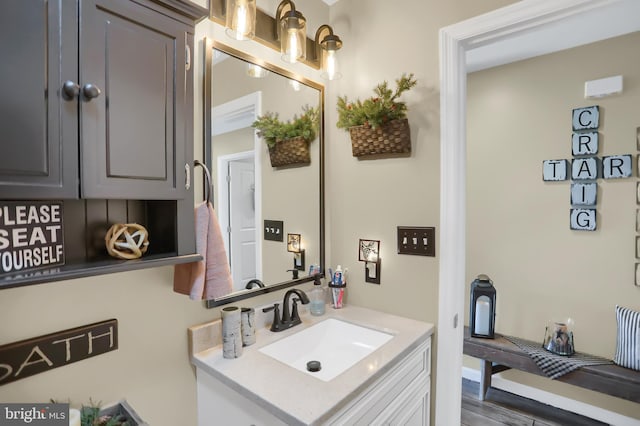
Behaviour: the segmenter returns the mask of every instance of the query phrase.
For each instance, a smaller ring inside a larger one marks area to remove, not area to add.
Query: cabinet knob
[[[95,85],[90,83],[88,83],[84,85],[82,89],[84,97],[88,100],[90,100],[94,98],[96,98],[101,94],[101,90]]]
[[[190,189],[191,184],[190,167],[188,163],[186,163],[185,166],[185,189],[188,190]]]
[[[63,83],[62,89],[63,97],[67,100],[71,100],[77,97],[79,93],[80,89],[79,85],[76,83],[72,81],[68,80]]]

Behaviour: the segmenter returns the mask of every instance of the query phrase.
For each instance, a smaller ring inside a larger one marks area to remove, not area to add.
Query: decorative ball
[[[133,223],[127,224],[115,224],[110,227],[106,234],[105,239],[106,247],[109,254],[113,257],[123,259],[134,259],[139,258],[147,251],[149,243],[148,238],[148,231],[141,225]]]

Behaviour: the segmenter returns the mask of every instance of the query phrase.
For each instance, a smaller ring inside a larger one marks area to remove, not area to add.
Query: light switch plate
[[[398,254],[402,254],[417,255],[435,257],[435,227],[424,227],[402,226],[397,226],[397,238]]]

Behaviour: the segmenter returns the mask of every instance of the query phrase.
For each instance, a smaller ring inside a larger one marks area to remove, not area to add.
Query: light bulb
[[[239,4],[237,10],[237,19],[236,32],[237,36],[243,38],[247,31],[247,12],[246,8],[244,4]]]
[[[298,81],[294,80],[290,80],[289,83],[292,89],[297,92],[301,90],[301,83]]]
[[[297,32],[294,28],[288,31],[288,41],[287,45],[288,47],[287,54],[289,62],[293,63],[297,62],[299,49],[298,44],[297,36]]]

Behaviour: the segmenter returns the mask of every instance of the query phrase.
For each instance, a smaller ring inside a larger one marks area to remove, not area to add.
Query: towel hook
[[[209,170],[206,165],[199,160],[194,160],[194,168],[198,166],[202,167],[204,171],[206,182],[206,186],[205,191],[206,197],[205,199],[207,203],[212,203],[212,198],[213,184],[211,175]]]

